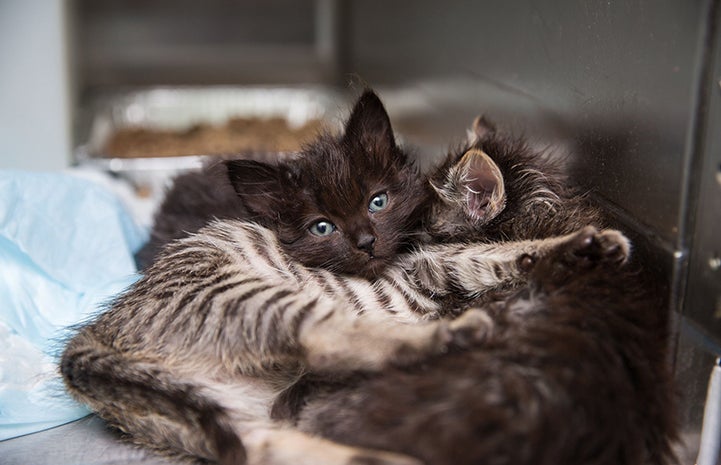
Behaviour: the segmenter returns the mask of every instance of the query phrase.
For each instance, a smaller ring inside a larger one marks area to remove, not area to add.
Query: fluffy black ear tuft
[[[276,218],[283,191],[283,183],[281,170],[276,166],[252,160],[230,160],[224,162],[227,168],[229,180],[244,205],[251,213],[270,219]]]
[[[358,143],[363,147],[369,150],[374,148],[383,149],[390,149],[395,147],[395,139],[389,117],[379,97],[372,90],[366,90],[357,101],[346,124],[344,138],[352,143]]]

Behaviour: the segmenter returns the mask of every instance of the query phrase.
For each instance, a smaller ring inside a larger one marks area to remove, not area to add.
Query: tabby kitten
[[[339,384],[324,382],[297,385],[295,394],[285,396],[274,411],[296,417],[298,429],[349,445],[382,449],[407,454],[434,465],[508,464],[561,465],[592,464],[596,465],[667,464],[676,463],[671,446],[678,432],[673,385],[667,362],[668,319],[657,297],[662,295],[637,267],[622,266],[628,250],[623,238],[610,231],[599,234],[589,227],[551,253],[539,258],[530,274],[528,286],[496,296],[497,301],[484,307],[494,328],[487,339],[469,351],[440,355],[406,368],[391,368]],[[477,230],[488,237],[550,236],[574,229],[588,219],[597,222],[600,214],[562,185],[554,172],[543,170],[544,159],[535,159],[522,143],[510,143],[479,119],[470,149],[490,154],[502,171],[507,199],[505,210]],[[438,209],[436,231],[460,231],[464,237],[475,217]],[[460,177],[452,171],[439,172],[435,185],[446,199],[459,199],[452,182]]]
[[[416,462],[384,453],[336,445],[291,429],[287,423],[270,420],[269,413],[276,398],[307,373],[336,378],[359,370],[374,371],[392,364],[406,364],[446,350],[451,345],[482,339],[493,329],[483,311],[471,311],[452,321],[437,318],[450,312],[441,303],[450,290],[471,296],[497,286],[525,280],[524,257],[544,254],[572,238],[562,237],[551,240],[469,246],[439,245],[408,255],[376,280],[343,277],[320,268],[305,268],[287,255],[273,232],[255,224],[228,220],[215,222],[197,234],[170,244],[144,276],[95,320],[81,328],[66,346],[60,368],[69,391],[110,423],[129,434],[137,444],[231,464],[342,463],[363,459],[390,464],[404,464]]]
[[[407,247],[413,232],[419,229],[428,195],[426,182],[407,155],[396,143],[389,118],[379,98],[371,91],[366,91],[357,101],[340,137],[324,134],[297,155],[273,164],[250,160],[233,160],[211,165],[200,172],[187,174],[178,178],[157,212],[150,241],[138,254],[139,265],[146,267],[166,243],[195,232],[215,218],[253,221],[274,231],[287,254],[304,265],[322,267],[335,272],[371,277],[377,276],[396,254]]]

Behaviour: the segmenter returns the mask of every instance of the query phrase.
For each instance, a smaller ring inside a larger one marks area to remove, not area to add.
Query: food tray
[[[339,101],[339,97],[329,90],[319,88],[216,87],[176,87],[149,89],[118,94],[95,102],[87,133],[87,140],[75,149],[75,160],[78,165],[108,172],[131,182],[141,196],[160,197],[169,179],[181,172],[199,168],[210,156],[206,153],[194,153],[181,156],[123,158],[111,156],[105,149],[107,141],[115,132],[130,128],[142,128],[162,130],[183,131],[198,125],[221,126],[233,118],[255,118],[259,119],[282,118],[290,128],[298,128],[313,120],[321,121],[323,126],[332,130],[340,120],[339,109],[344,107]]]

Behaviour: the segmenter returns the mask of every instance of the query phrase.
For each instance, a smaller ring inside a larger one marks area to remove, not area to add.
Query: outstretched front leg
[[[402,365],[412,363],[446,351],[451,346],[464,346],[470,341],[479,341],[484,339],[492,328],[492,323],[486,314],[479,310],[472,310],[451,321],[443,319],[406,324],[402,324],[381,315],[349,316],[348,312],[333,308],[324,313],[318,312],[300,330],[298,338],[303,356],[309,370],[316,372],[343,372],[377,370],[390,365]]]
[[[599,231],[590,225],[578,231],[567,235],[536,240],[466,245],[448,245],[429,247],[413,254],[405,260],[404,267],[420,288],[425,289],[428,293],[441,296],[456,293],[472,299],[490,291],[518,286],[528,282],[530,273],[535,269],[538,262],[549,256],[567,261],[572,258],[577,260],[580,267],[586,261],[590,266],[599,254],[606,260],[621,263],[625,262],[630,252],[630,243],[620,232],[613,230]]]

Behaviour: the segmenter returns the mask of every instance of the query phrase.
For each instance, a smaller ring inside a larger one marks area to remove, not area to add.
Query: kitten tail
[[[171,377],[162,367],[151,362],[134,359],[101,344],[86,333],[80,333],[69,344],[62,356],[60,370],[69,391],[76,399],[88,405],[110,424],[131,435],[134,441],[161,452],[181,450],[190,455],[216,461],[221,465],[237,465],[246,463],[246,452],[241,440],[233,428],[226,410],[220,405],[202,394],[200,386]]]

